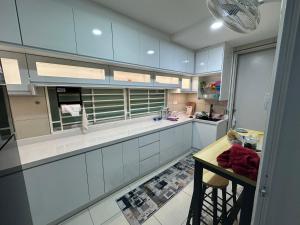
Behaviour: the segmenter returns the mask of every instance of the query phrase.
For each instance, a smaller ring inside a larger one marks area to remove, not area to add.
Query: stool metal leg
[[[236,199],[237,191],[237,184],[233,182],[232,183],[232,188],[233,200],[233,204],[236,204],[237,198]]]
[[[218,204],[217,200],[218,190],[217,188],[213,188],[212,193],[213,210],[213,225],[217,225],[218,223]]]
[[[190,223],[194,213],[193,210],[193,206],[195,202],[195,198],[193,196],[192,198],[189,211],[187,220],[186,225],[191,225],[191,223]],[[204,200],[205,193],[207,188],[207,186],[203,184],[202,200]],[[200,214],[202,218],[202,208],[204,207],[202,207],[200,211]],[[202,204],[203,205],[203,201]]]
[[[227,215],[227,207],[226,192],[226,188],[223,188],[222,191],[222,211],[221,220],[222,222],[221,221],[222,225],[225,220]]]

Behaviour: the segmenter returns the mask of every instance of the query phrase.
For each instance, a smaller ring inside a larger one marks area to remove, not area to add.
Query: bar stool
[[[202,201],[202,208],[200,213],[202,217],[202,211],[206,212],[209,215],[213,218],[213,225],[217,225],[221,222],[223,222],[227,215],[227,206],[228,202],[232,197],[234,204],[236,200],[236,186],[234,183],[232,186],[232,194],[231,196],[228,192],[227,194],[227,188],[229,184],[228,180],[218,175],[211,172],[207,172],[203,174],[203,179],[202,186],[203,184]],[[193,215],[193,207],[192,207],[194,199],[192,199],[187,221],[186,225],[190,225],[190,221]],[[221,190],[222,194],[222,198],[218,197],[218,191]],[[205,201],[208,205],[212,206],[213,210],[212,210],[204,204]],[[210,193],[206,194],[206,192],[210,187],[212,190]],[[221,216],[219,218],[218,216],[218,212],[221,212]],[[218,199],[220,199],[222,203],[221,205],[218,201]],[[211,202],[206,199],[210,197],[211,201]],[[227,197],[228,193],[230,197],[228,200]]]

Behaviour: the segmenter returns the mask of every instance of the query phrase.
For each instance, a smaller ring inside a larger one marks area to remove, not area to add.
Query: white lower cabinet
[[[140,162],[140,171],[141,175],[143,175],[154,170],[158,168],[160,164],[159,158],[159,154],[155,154],[157,155],[151,156],[151,157],[144,160]]]
[[[102,149],[103,163],[104,172],[105,190],[106,193],[111,191],[122,185],[124,181],[123,176],[124,178],[123,167],[123,147],[122,143],[121,143],[109,146]]]
[[[36,167],[24,171],[24,176],[33,223],[35,225],[41,225],[48,224],[89,202],[89,196],[87,178],[86,170],[85,155],[81,155],[72,157]]]
[[[139,166],[140,166],[139,163],[140,160],[139,155],[139,147],[138,138],[124,142],[123,145],[123,155],[124,175],[124,183],[126,183],[136,178],[140,175]]]
[[[167,129],[160,132],[160,165],[162,165],[183,154],[187,152],[191,149],[192,141],[192,123],[186,123],[188,124],[181,125],[174,128]]]
[[[104,184],[103,167],[101,150],[97,150],[90,152],[86,153],[86,168],[88,180],[89,190],[90,200],[93,200],[99,197],[105,193]]]
[[[183,127],[183,144],[184,148],[183,146],[184,151],[187,151],[191,149],[192,147],[193,128],[193,127],[192,123],[187,123],[189,124],[184,124]]]

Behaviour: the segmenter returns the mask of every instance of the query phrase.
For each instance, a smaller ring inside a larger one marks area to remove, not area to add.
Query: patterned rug
[[[167,202],[185,187],[193,180],[194,168],[194,161],[191,154],[174,165],[167,169],[148,181],[144,183],[135,189],[129,192],[120,198],[116,200],[118,205],[122,211],[128,222],[132,225],[140,225],[146,221],[153,214]]]

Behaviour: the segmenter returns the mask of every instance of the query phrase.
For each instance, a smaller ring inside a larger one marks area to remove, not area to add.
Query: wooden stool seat
[[[229,181],[227,179],[220,176],[216,174],[211,172],[208,172],[203,175],[203,182],[206,186],[214,188],[218,188],[222,189],[227,187],[229,185]]]

